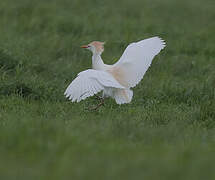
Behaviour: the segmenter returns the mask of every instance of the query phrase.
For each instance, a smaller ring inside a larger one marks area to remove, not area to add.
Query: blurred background
[[[215,157],[215,56],[215,4],[214,0],[121,0],[44,0],[1,0],[0,5],[0,180],[15,179],[108,179],[176,179],[190,180],[215,179],[214,167]],[[63,95],[67,86],[76,76],[80,71],[91,68],[91,53],[79,47],[94,40],[105,41],[105,50],[102,57],[106,64],[111,64],[117,61],[129,43],[154,36],[159,36],[166,41],[167,46],[154,60],[150,68],[139,85],[134,88],[134,98],[131,104],[119,106],[112,100],[108,99],[105,106],[95,112],[89,112],[84,109],[98,102],[94,98],[90,98],[78,104],[67,101]]]

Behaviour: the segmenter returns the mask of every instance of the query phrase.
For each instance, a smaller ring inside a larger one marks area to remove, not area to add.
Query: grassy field
[[[81,180],[109,180],[116,179],[129,180],[133,179],[180,180],[210,180],[215,179],[215,57],[215,0],[132,0],[117,1],[111,0],[16,0],[0,0],[0,180],[48,180],[68,179]],[[109,64],[116,62],[127,45],[131,42],[158,35],[167,41],[167,47],[154,60],[152,65],[141,82],[134,90],[134,98],[131,104],[118,106],[112,99],[108,99],[105,106],[95,112],[89,112],[84,109],[98,102],[92,97],[80,103],[72,103],[66,100],[63,93],[69,83],[75,78],[77,73],[91,67],[91,53],[83,50],[79,46],[94,40],[106,41],[105,50],[103,57],[104,61]]]

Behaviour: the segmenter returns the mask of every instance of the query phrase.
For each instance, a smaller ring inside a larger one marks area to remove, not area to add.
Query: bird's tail
[[[119,104],[130,103],[132,99],[133,95],[133,91],[129,89],[116,89],[114,92],[114,98],[117,104]]]

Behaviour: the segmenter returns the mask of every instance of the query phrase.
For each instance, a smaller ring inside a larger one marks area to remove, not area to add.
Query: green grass
[[[61,179],[90,180],[130,179],[189,180],[215,179],[214,167],[215,163],[215,39],[214,31],[215,27],[215,4],[213,0],[152,0],[126,0],[122,1],[106,0],[18,0],[1,0],[0,5],[0,171],[0,179],[5,180]],[[83,44],[96,40],[106,41],[105,50],[103,57],[104,61],[109,64],[116,62],[128,43],[157,35],[166,40],[168,46],[154,60],[151,67],[141,82],[134,90],[134,98],[131,104],[118,106],[112,99],[108,99],[105,106],[97,112],[89,112],[84,109],[96,103],[95,99],[91,98],[79,103],[72,103],[66,100],[63,93],[68,84],[74,79],[77,73],[91,67],[91,54],[78,47]]]

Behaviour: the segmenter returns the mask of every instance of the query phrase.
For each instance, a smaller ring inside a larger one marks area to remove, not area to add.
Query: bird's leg
[[[96,95],[94,95],[96,99],[101,101],[103,98],[104,97],[99,96],[95,94]]]
[[[95,107],[95,111],[96,110],[103,105],[104,105],[104,98],[101,98],[101,100],[99,104]]]
[[[100,96],[100,103],[96,106],[89,109],[90,110],[98,110],[100,106],[101,107],[103,104],[104,106],[104,98],[101,98]]]

